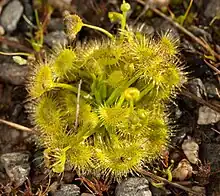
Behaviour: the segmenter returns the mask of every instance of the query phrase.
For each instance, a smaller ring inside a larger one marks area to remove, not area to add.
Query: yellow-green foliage
[[[83,44],[78,44],[75,48],[71,46],[58,48],[49,57],[46,63],[37,63],[30,79],[28,87],[29,94],[33,101],[33,109],[31,113],[34,124],[41,134],[41,140],[44,144],[46,165],[57,173],[63,172],[67,164],[83,174],[87,173],[109,177],[117,180],[129,173],[136,173],[146,163],[150,162],[159,156],[161,152],[167,145],[169,141],[170,131],[166,123],[165,104],[182,84],[184,76],[178,65],[177,48],[176,41],[168,34],[164,34],[158,39],[151,38],[140,32],[134,32],[125,28],[126,9],[122,8],[123,12],[120,16],[122,25],[119,35],[113,36],[103,30],[97,29],[107,34],[110,38],[93,41]],[[73,29],[77,29],[76,33],[84,26],[90,26],[82,23],[80,17],[67,15],[68,26],[68,36]],[[126,3],[125,8],[129,8]]]

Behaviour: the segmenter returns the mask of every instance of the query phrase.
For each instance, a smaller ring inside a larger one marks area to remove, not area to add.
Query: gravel
[[[115,193],[116,196],[152,196],[152,194],[150,190],[149,189],[149,183],[147,179],[143,178],[133,177],[135,178],[129,178],[121,183],[117,185]]]
[[[58,45],[66,45],[68,42],[66,34],[65,35],[64,31],[56,31],[49,33],[44,37],[44,41],[48,46],[52,47],[52,48],[57,46]]]
[[[63,31],[64,29],[64,23],[62,18],[51,18],[51,20],[49,22],[48,27],[48,31],[52,32],[55,31]]]
[[[209,82],[207,82],[204,84],[206,89],[207,95],[209,98],[219,98],[219,94],[220,94],[218,87],[214,84]]]
[[[26,180],[29,174],[30,170],[30,166],[29,161],[30,153],[26,152],[16,152],[14,153],[8,153],[1,155],[1,157],[0,159],[2,164],[3,164],[7,174],[12,182],[16,185],[14,186],[21,186]]]
[[[190,80],[188,84],[188,86],[189,90],[193,93],[198,97],[202,98],[203,95],[207,96],[206,95],[206,90],[204,85],[201,79],[199,78],[195,78],[191,80]]]
[[[220,1],[218,0],[209,0],[204,13],[207,18],[212,18],[216,16],[219,16],[220,14]]]
[[[80,189],[77,185],[71,184],[63,184],[59,190],[54,193],[54,196],[79,196],[80,194]]]
[[[202,106],[199,108],[198,121],[197,119],[197,124],[202,125],[206,125],[216,123],[219,121],[220,121],[220,113],[217,112],[206,106]]]
[[[17,25],[22,15],[24,8],[22,4],[17,0],[13,0],[5,7],[1,16],[1,24],[7,32],[11,33],[12,32],[17,28]]]
[[[29,70],[27,66],[21,66],[15,63],[1,63],[0,66],[0,79],[1,81],[15,85],[22,85],[24,84],[26,80],[25,79],[28,74],[28,70]]]

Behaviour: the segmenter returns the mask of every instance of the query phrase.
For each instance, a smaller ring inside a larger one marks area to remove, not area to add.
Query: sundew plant
[[[184,76],[179,66],[178,53],[176,41],[168,32],[155,39],[141,32],[130,29],[126,24],[126,13],[130,9],[130,5],[124,1],[121,7],[122,13],[110,12],[109,16],[112,21],[120,20],[121,26],[117,35],[113,35],[104,29],[83,23],[79,16],[66,14],[64,18],[66,25],[66,32],[70,39],[75,39],[76,34],[83,28],[87,27],[104,33],[105,37],[100,40],[92,40],[86,43],[79,43],[75,46],[62,46],[55,49],[44,61],[36,62],[27,86],[31,102],[29,104],[29,112],[33,123],[45,148],[44,155],[46,166],[56,173],[62,173],[67,165],[76,170],[80,176],[88,174],[118,180],[130,173],[136,173],[144,165],[159,157],[161,153],[168,144],[171,131],[167,126],[165,109],[165,105],[181,86]]]

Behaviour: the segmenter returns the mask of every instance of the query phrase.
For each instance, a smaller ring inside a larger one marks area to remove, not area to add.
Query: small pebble
[[[77,185],[73,184],[64,184],[62,185],[61,185],[60,189],[54,193],[54,196],[80,196],[80,189]]]
[[[55,32],[48,33],[44,38],[44,42],[51,47],[52,47],[52,48],[57,46],[58,45],[66,45],[68,42],[66,34],[65,35],[64,31],[53,31]]]
[[[22,66],[18,65],[15,63],[1,63],[0,66],[0,80],[5,82],[8,83],[15,85],[22,85],[24,84],[26,80],[26,75],[27,77],[29,68],[26,66]]]
[[[182,145],[182,150],[183,148],[184,153],[189,161],[193,164],[197,164],[199,160],[198,157],[199,146],[192,138],[188,137],[189,138],[185,139]]]
[[[150,190],[149,189],[149,183],[147,179],[146,178],[132,177],[134,178],[129,178],[121,183],[122,184],[118,184],[115,191],[115,195],[118,196],[152,196],[152,194]]]
[[[220,122],[220,113],[217,112],[206,106],[202,106],[199,108],[198,121],[197,119],[197,124],[201,125],[205,125],[217,123],[219,120]]]
[[[55,31],[63,31],[64,30],[64,26],[63,19],[61,18],[51,18],[51,20],[49,22],[48,27],[48,31],[52,31],[50,32]]]
[[[24,9],[21,3],[17,0],[14,0],[9,3],[8,4],[4,9],[1,16],[1,23],[5,30],[10,33],[10,32],[14,31],[17,27],[17,25],[22,15]]]
[[[188,82],[188,87],[190,92],[194,93],[196,96],[202,98],[203,95],[207,96],[206,95],[206,90],[204,85],[201,79],[199,78],[195,78],[193,79]]]
[[[206,89],[207,95],[209,98],[220,98],[219,95],[220,97],[220,91],[217,86],[216,87],[213,83],[207,82],[204,84]]]
[[[1,155],[1,157],[0,159],[3,164],[7,174],[12,182],[16,185],[14,186],[21,186],[26,180],[29,174],[30,170],[29,157],[30,159],[30,153],[28,152],[20,153],[22,152],[17,152],[13,153],[8,153]]]

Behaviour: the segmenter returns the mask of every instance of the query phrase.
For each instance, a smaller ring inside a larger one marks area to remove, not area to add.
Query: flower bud
[[[129,3],[123,3],[120,8],[122,12],[126,12],[130,10],[130,8],[131,8]]]
[[[143,109],[139,109],[138,112],[138,116],[142,119],[146,119],[147,115],[148,115],[147,111]]]
[[[125,99],[129,101],[134,100],[132,101],[137,101],[138,100],[140,96],[140,92],[137,88],[131,87],[132,88],[128,88],[124,91]]]
[[[77,15],[76,14],[72,15],[67,12],[65,12],[64,15],[64,21],[66,28],[66,33],[68,37],[72,40],[74,40],[76,36],[83,26],[83,23],[81,18]]]

